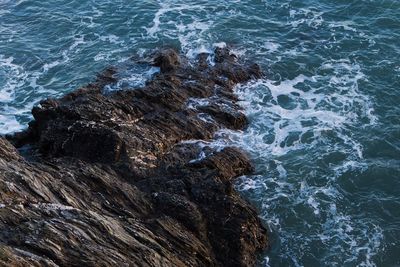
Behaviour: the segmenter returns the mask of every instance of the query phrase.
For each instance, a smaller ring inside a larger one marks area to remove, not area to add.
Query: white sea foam
[[[147,33],[152,37],[156,37],[155,36],[160,30],[161,18],[168,13],[172,12],[176,12],[181,13],[186,10],[199,10],[204,8],[204,6],[203,5],[199,5],[175,4],[168,1],[166,2],[160,2],[160,7],[156,13],[155,12],[154,18],[152,24],[154,25],[150,26],[152,27],[146,28]],[[177,28],[182,31],[184,30],[180,27],[189,28],[195,28],[199,27],[195,25],[200,25],[200,29],[202,27],[200,23],[195,22],[191,24],[184,24],[186,25],[180,24]]]
[[[213,49],[209,44],[207,32],[215,23],[211,15],[205,17],[201,15],[202,12],[206,7],[200,4],[191,4],[177,3],[173,1],[160,1],[159,8],[155,14],[152,23],[150,27],[145,28],[147,33],[150,38],[157,38],[161,35],[168,38],[179,40],[181,48],[188,58],[192,59],[200,53],[211,53]],[[165,17],[165,21],[163,21],[161,27],[161,19]],[[204,15],[208,13],[205,11]]]
[[[303,24],[305,24],[313,28],[317,28],[322,25],[324,21],[322,17],[323,13],[324,12],[319,12],[315,10],[305,8],[295,9],[289,11],[290,20],[289,24],[294,28],[296,28]]]
[[[258,151],[261,147],[264,154],[283,155],[292,150],[300,149],[309,144],[301,141],[308,135],[312,135],[311,140],[314,144],[322,139],[327,131],[332,131],[346,144],[353,149],[358,158],[362,158],[362,146],[343,131],[348,124],[356,124],[363,118],[367,118],[370,124],[376,123],[376,118],[373,112],[373,107],[370,99],[358,91],[358,80],[364,78],[358,66],[345,62],[340,61],[332,64],[327,63],[322,66],[323,69],[332,68],[334,75],[327,80],[332,89],[328,91],[324,89],[326,77],[318,75],[310,77],[300,75],[291,80],[283,81],[279,83],[264,79],[260,80],[238,87],[237,91],[248,116],[254,119],[254,127],[250,128],[248,133],[250,137],[234,135],[233,139],[243,139],[238,143],[251,147],[252,151],[255,145]],[[261,141],[268,133],[267,128],[273,131],[273,143],[266,143]],[[312,87],[308,91],[300,88],[305,86]],[[288,140],[294,138],[293,142]]]
[[[45,85],[39,80],[46,76],[49,71],[59,66],[67,64],[71,59],[71,55],[77,52],[80,48],[80,46],[85,45],[84,35],[77,35],[73,37],[73,41],[68,48],[60,52],[58,56],[53,59],[49,59],[38,69],[34,70],[23,64],[19,64],[15,63],[14,57],[7,57],[0,54],[0,78],[4,78],[0,88],[0,114],[1,118],[0,122],[1,130],[1,134],[5,134],[23,130],[26,126],[19,123],[16,117],[22,115],[29,118],[30,111],[35,104],[41,99],[47,96],[59,96],[62,92],[53,89],[51,85],[55,80],[55,78],[49,79]],[[18,107],[16,110],[13,105],[18,97]],[[32,97],[33,93],[41,96],[33,99]]]
[[[197,109],[199,107],[208,105],[210,101],[209,100],[208,98],[189,98],[189,99],[187,103],[187,107],[191,109]]]
[[[284,219],[280,220],[280,216],[296,218],[304,224],[304,231],[308,232],[306,237],[297,232],[302,242],[309,243],[315,238],[320,239],[336,253],[345,249],[352,249],[347,256],[350,262],[356,262],[364,256],[361,266],[374,266],[371,256],[377,253],[382,236],[382,230],[376,226],[372,227],[368,222],[358,223],[353,216],[347,214],[347,209],[338,204],[345,200],[335,181],[348,171],[362,172],[366,166],[363,160],[363,148],[359,141],[353,136],[349,127],[364,127],[376,124],[378,120],[374,114],[372,100],[359,90],[359,81],[366,78],[357,64],[353,64],[346,60],[325,61],[314,76],[300,75],[292,79],[279,82],[263,79],[239,86],[235,89],[247,114],[251,121],[249,128],[243,132],[223,130],[216,135],[224,139],[224,145],[238,145],[251,153],[254,159],[265,164],[270,161],[274,162],[273,167],[259,166],[260,170],[266,168],[267,172],[262,175],[242,177],[238,185],[239,191],[256,190],[252,195],[262,196],[263,210],[262,216],[269,224],[272,229],[280,229],[281,225],[286,223]],[[279,230],[280,242],[288,246],[282,254],[295,265],[301,266],[299,260],[301,251],[289,249],[292,238],[292,232],[285,230]],[[331,153],[342,153],[344,158],[333,161],[321,171],[317,169],[314,162]],[[299,158],[305,173],[298,175],[286,167],[288,163],[284,159],[296,157],[309,158],[309,162]],[[307,207],[313,213],[307,218],[297,216],[298,207]],[[309,184],[309,178],[322,180],[318,186]],[[333,254],[329,254],[321,261],[327,263],[332,261]],[[287,211],[282,213],[282,207],[286,207]],[[307,224],[315,222],[319,223],[312,226]]]
[[[12,57],[6,57],[0,54],[0,78],[3,73],[5,82],[1,85],[0,92],[0,102],[4,103],[9,102],[14,100],[15,89],[23,83],[23,81],[26,77],[26,73],[24,71],[22,67],[14,63],[13,64],[14,58]]]
[[[278,43],[271,41],[266,41],[264,44],[264,46],[267,50],[269,53],[273,53],[277,51],[279,51],[277,50],[281,47]]]
[[[8,114],[0,114],[0,135],[2,135],[10,133],[19,131],[25,128],[22,126],[16,119],[14,115]]]
[[[123,89],[132,89],[139,88],[145,86],[146,81],[150,80],[152,76],[161,70],[157,67],[147,66],[144,68],[138,68],[130,69],[121,74],[116,83],[105,86],[104,90],[107,92],[115,91]]]
[[[108,34],[110,35],[104,35],[99,37],[99,39],[103,41],[112,43],[113,44],[123,44],[124,42],[120,40],[121,39],[117,36],[113,34]]]
[[[354,21],[351,21],[347,20],[345,21],[339,21],[331,22],[329,25],[329,27],[334,28],[340,27],[347,31],[350,31],[357,32],[356,26],[357,28],[357,26]]]

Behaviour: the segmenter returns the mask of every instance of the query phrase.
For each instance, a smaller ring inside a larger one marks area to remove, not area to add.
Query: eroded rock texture
[[[236,103],[237,99],[232,90],[234,85],[261,76],[259,66],[240,64],[227,48],[218,48],[215,53],[215,66],[209,66],[206,53],[201,55],[196,63],[190,63],[172,50],[163,50],[154,58],[154,63],[161,71],[143,88],[107,94],[103,92],[104,85],[116,82],[114,69],[108,69],[94,82],[59,99],[47,99],[32,110],[34,118],[27,131],[8,138],[11,142],[0,138],[0,264],[8,266],[253,266],[257,252],[267,246],[266,230],[261,224],[255,210],[235,192],[232,184],[235,177],[251,172],[252,167],[246,155],[237,148],[228,147],[219,152],[191,140],[209,140],[220,128],[242,129],[246,124],[246,118]],[[18,147],[32,147],[23,159],[11,143]]]

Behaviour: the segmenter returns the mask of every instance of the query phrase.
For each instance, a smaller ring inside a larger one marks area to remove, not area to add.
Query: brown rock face
[[[103,94],[104,85],[116,82],[116,69],[108,69],[94,82],[59,99],[47,99],[32,110],[34,118],[25,132],[16,134],[8,139],[17,147],[30,146],[31,150],[24,160],[7,140],[0,139],[0,265],[12,266],[252,266],[255,262],[256,253],[267,246],[266,231],[252,206],[240,197],[233,187],[233,178],[252,172],[252,167],[246,155],[237,148],[230,147],[216,151],[193,140],[211,140],[216,131],[222,128],[241,129],[246,126],[247,120],[236,103],[237,99],[233,92],[233,85],[261,76],[259,66],[242,64],[226,49],[217,49],[215,66],[208,65],[205,54],[200,55],[198,64],[192,64],[172,50],[160,51],[153,64],[160,67],[160,72],[142,88]]]

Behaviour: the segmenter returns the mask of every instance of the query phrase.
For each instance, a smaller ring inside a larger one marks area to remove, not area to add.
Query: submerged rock
[[[254,265],[257,252],[265,248],[267,244],[266,231],[252,206],[240,197],[233,187],[234,178],[252,172],[252,167],[246,155],[237,148],[227,147],[219,151],[190,140],[210,140],[220,128],[241,129],[247,124],[246,118],[236,103],[237,99],[233,92],[234,85],[261,76],[259,66],[241,64],[227,49],[217,49],[215,66],[210,66],[201,54],[198,64],[192,64],[172,50],[161,51],[154,59],[154,65],[160,66],[160,72],[142,88],[103,94],[104,85],[116,82],[114,75],[117,70],[110,68],[100,75],[96,81],[59,99],[46,99],[31,111],[34,118],[26,131],[7,138],[17,147],[30,146],[30,151],[24,159],[6,139],[0,139],[0,264],[14,266],[246,266]],[[207,102],[207,105],[190,105],[194,102]]]

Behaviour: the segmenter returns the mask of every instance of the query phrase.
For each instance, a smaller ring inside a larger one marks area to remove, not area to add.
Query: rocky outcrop
[[[26,131],[0,141],[0,264],[8,266],[252,266],[255,262],[256,253],[267,246],[266,232],[252,206],[240,197],[233,187],[234,178],[252,172],[252,167],[246,155],[237,148],[227,147],[219,151],[207,146],[203,141],[211,140],[215,132],[221,128],[242,129],[247,122],[237,103],[233,90],[234,85],[261,76],[259,66],[243,64],[226,48],[218,48],[214,54],[215,64],[209,65],[209,55],[201,54],[197,62],[190,62],[172,50],[163,50],[154,57],[154,65],[161,69],[143,88],[108,93],[103,91],[104,85],[115,83],[117,69],[111,68],[102,73],[95,82],[57,99],[46,99],[31,111],[34,117]],[[14,146],[28,150],[22,158]]]

